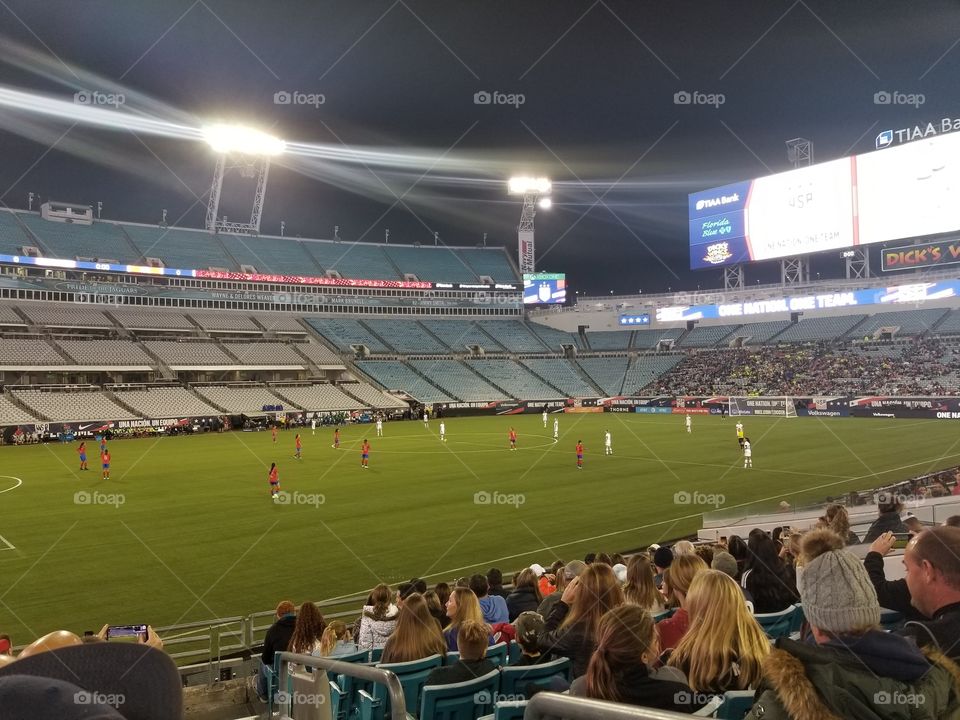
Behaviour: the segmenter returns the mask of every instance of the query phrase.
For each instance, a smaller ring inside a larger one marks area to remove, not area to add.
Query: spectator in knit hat
[[[543,631],[545,623],[543,616],[536,612],[530,611],[524,611],[515,622],[517,644],[521,647],[522,655],[516,662],[512,663],[513,666],[519,666],[534,665],[542,662],[545,657],[541,652],[538,643],[539,636]]]
[[[801,547],[804,569],[798,580],[801,602],[812,632],[812,642],[804,643],[781,637],[764,664],[764,679],[747,720],[782,720],[797,718],[840,718],[867,717],[885,720],[908,717],[912,720],[960,717],[960,696],[955,678],[957,667],[939,651],[925,655],[912,641],[879,629],[880,609],[875,590],[860,560],[844,548],[845,539],[824,528],[807,533]]]

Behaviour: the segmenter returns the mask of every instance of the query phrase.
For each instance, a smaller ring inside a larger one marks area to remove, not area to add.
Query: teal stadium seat
[[[501,668],[501,695],[515,698],[526,695],[528,685],[532,684],[543,689],[548,689],[551,685],[552,678],[560,675],[569,683],[571,679],[571,661],[567,658],[558,658],[549,662],[525,666]]]
[[[403,690],[407,713],[413,714],[417,711],[423,686],[431,672],[442,665],[443,658],[439,653],[420,660],[401,663],[382,663],[377,665],[378,668],[392,672],[397,676]],[[380,683],[373,683],[369,690],[361,689],[358,693],[357,702],[360,720],[385,720],[391,713],[389,697],[386,686]]]
[[[789,636],[792,630],[793,625],[797,610],[796,605],[790,605],[789,607],[780,612],[760,614],[754,614],[755,618],[761,626],[765,633],[772,639]]]
[[[435,686],[424,686],[422,693],[419,718],[437,720],[475,720],[493,709],[493,702],[499,691],[500,681],[500,670],[495,670],[479,678],[467,682]]]

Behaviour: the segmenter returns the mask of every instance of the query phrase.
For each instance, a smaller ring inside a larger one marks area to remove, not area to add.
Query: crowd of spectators
[[[838,344],[824,343],[690,351],[682,361],[641,390],[641,394],[690,395],[873,395],[957,395],[960,391],[960,346],[937,338],[926,338],[895,343],[859,344]]]

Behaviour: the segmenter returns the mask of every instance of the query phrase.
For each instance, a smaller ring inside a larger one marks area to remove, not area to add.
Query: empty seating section
[[[629,359],[625,357],[614,357],[612,358],[584,358],[578,359],[579,366],[589,375],[596,385],[602,389],[607,395],[619,395],[625,378]]]
[[[875,332],[885,327],[898,327],[897,336],[919,335],[929,331],[948,311],[942,308],[926,309],[919,308],[905,311],[884,312],[868,316],[864,323],[850,333],[853,338],[871,337]]]
[[[263,366],[285,366],[304,367],[306,363],[302,357],[288,344],[280,342],[257,342],[253,343],[232,342],[223,344],[223,348],[229,353],[237,358],[242,365]]]
[[[135,263],[139,261],[139,257],[118,226],[112,223],[95,222],[91,225],[58,222],[45,220],[38,215],[22,213],[17,216],[23,223],[56,258],[73,259],[78,257],[119,261],[123,263]],[[31,241],[31,245],[37,244]]]
[[[347,392],[373,408],[408,408],[407,403],[366,383],[344,383],[339,386]]]
[[[224,234],[219,237],[227,251],[241,264],[251,265],[260,272],[301,276],[322,276],[321,270],[304,248],[302,243],[295,239],[271,237],[267,238],[258,238],[247,236],[241,237],[234,235]]]
[[[0,210],[0,253],[15,255],[21,255],[23,246],[28,245],[32,246],[36,244],[27,234],[23,229],[12,212]]]
[[[364,326],[357,320],[335,318],[331,319],[317,318],[307,318],[308,323],[342,350],[349,351],[352,345],[363,345],[369,348],[371,352],[380,353],[393,352],[377,338]]]
[[[516,320],[480,320],[476,323],[485,331],[496,339],[498,343],[512,352],[547,352],[547,348],[527,327],[524,323]]]
[[[538,358],[534,359],[525,359],[521,362],[540,376],[548,380],[550,384],[559,388],[566,397],[592,397],[597,395],[597,391],[581,377],[568,360],[560,358]]]
[[[636,356],[627,371],[623,385],[623,394],[627,395],[634,394],[680,362],[686,356],[680,352],[671,354],[645,355]]]
[[[466,352],[468,347],[478,345],[490,352],[503,352],[503,348],[469,320],[422,320],[421,324],[435,335],[455,352]]]
[[[683,347],[696,348],[704,348],[711,347],[722,341],[729,335],[739,327],[739,325],[714,325],[712,326],[697,326],[690,330],[687,334],[678,344]]]
[[[74,340],[60,339],[55,342],[72,358],[80,365],[102,366],[106,367],[115,366],[131,366],[150,367],[154,365],[154,360],[147,355],[141,347],[134,342],[126,340],[106,340],[84,339]]]
[[[190,317],[205,330],[212,331],[233,331],[258,333],[262,332],[248,316],[239,312],[229,311],[211,312],[189,311]]]
[[[503,399],[508,399],[504,394],[490,385],[463,364],[454,360],[412,360],[409,364],[421,373],[430,378],[432,383],[436,385],[449,394],[464,401],[483,401]]]
[[[0,426],[23,424],[33,424],[39,419],[34,417],[16,405],[6,396],[0,394]]]
[[[864,315],[848,315],[843,316],[806,318],[790,326],[782,333],[776,337],[776,342],[800,342],[826,340],[841,337],[847,333],[865,317]]]
[[[450,402],[453,398],[429,382],[404,363],[397,360],[385,360],[381,361],[358,361],[356,364],[358,368],[388,390],[404,391],[419,401],[426,403],[443,402]]]
[[[118,400],[138,411],[144,418],[181,418],[199,416],[210,416],[219,414],[218,410],[198,397],[188,389],[177,386],[122,390],[115,390],[114,394]]]
[[[422,327],[416,320],[371,319],[363,321],[367,327],[381,337],[395,349],[406,354],[449,354],[450,350]]]
[[[360,409],[364,407],[363,403],[347,395],[336,386],[329,384],[315,384],[311,385],[279,386],[271,388],[273,392],[282,398],[286,398],[291,404],[308,411],[331,410],[345,410]]]
[[[936,330],[937,334],[951,335],[956,334],[960,334],[960,310],[952,310],[937,327]]]
[[[162,340],[149,340],[144,342],[144,346],[152,353],[159,357],[163,362],[172,368],[183,367],[224,366],[235,366],[237,362],[228,357],[216,344],[209,342],[182,342]]]
[[[12,306],[6,305],[0,305],[0,325],[19,326],[25,326],[26,324],[24,320],[17,314]]]
[[[525,367],[511,360],[505,359],[483,359],[481,360],[469,360],[468,364],[489,380],[515,398],[535,400],[542,399],[557,399],[563,395],[533,374]]]
[[[588,331],[586,336],[592,350],[597,351],[613,351],[626,350],[629,346],[632,331],[598,331],[596,332]]]
[[[364,243],[321,241],[304,241],[304,247],[312,256],[317,264],[324,272],[335,269],[342,277],[352,278],[398,280],[402,277],[385,254],[381,246]]]
[[[253,319],[268,332],[280,334],[297,335],[305,335],[307,330],[299,323],[296,317],[279,313],[272,313],[270,314],[262,314],[253,316]]]
[[[343,367],[343,361],[334,351],[319,343],[311,341],[312,342],[298,343],[294,346],[298,352],[302,353],[311,361],[319,366],[332,366]]]
[[[549,326],[533,322],[529,322],[527,326],[531,331],[539,337],[550,350],[557,353],[562,352],[562,345],[572,345],[579,348],[579,340],[575,334],[553,328]]]
[[[199,386],[195,389],[213,404],[229,413],[262,414],[264,406],[284,405],[282,400],[265,388],[261,387],[213,385],[215,386]]]
[[[217,238],[206,231],[154,226],[122,225],[124,230],[144,257],[153,257],[161,259],[165,266],[173,268],[185,268],[204,269],[213,267],[231,270],[237,269],[237,265],[224,251]]]
[[[171,311],[165,311],[154,309],[138,309],[132,308],[116,308],[109,311],[112,316],[125,327],[134,330],[196,330],[196,326],[187,319],[182,313]]]
[[[100,391],[58,391],[26,389],[10,391],[16,398],[37,412],[53,421],[116,420],[137,418],[133,414],[115,403]]]
[[[472,283],[476,283],[478,279],[470,267],[455,250],[441,247],[418,247],[406,245],[389,245],[383,249],[403,275],[409,273],[416,275],[421,280]]]
[[[491,277],[498,282],[518,282],[517,274],[510,262],[505,250],[500,248],[492,248],[490,249],[462,249],[457,252],[474,271],[478,277],[483,276]]]
[[[113,328],[114,326],[101,311],[91,308],[77,306],[25,303],[21,303],[20,308],[30,319],[33,323],[40,326],[62,328],[82,327],[97,328]]]
[[[43,340],[34,338],[0,338],[0,367],[50,366],[65,365],[69,362],[59,354],[50,344]]]
[[[745,338],[747,343],[753,345],[766,343],[774,339],[791,324],[789,320],[777,320],[745,324],[731,334],[728,340],[733,340],[736,338]]]
[[[634,337],[633,346],[639,349],[652,349],[656,347],[660,340],[676,340],[683,332],[684,328],[665,328],[663,329],[637,330]]]

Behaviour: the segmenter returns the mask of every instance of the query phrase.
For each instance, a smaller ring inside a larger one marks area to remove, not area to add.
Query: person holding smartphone
[[[922,619],[922,615],[911,603],[911,594],[905,579],[889,580],[885,579],[884,557],[892,551],[897,540],[895,533],[888,531],[883,533],[873,541],[863,562],[877,595],[878,600],[881,607],[901,613],[908,620],[915,620]]]

